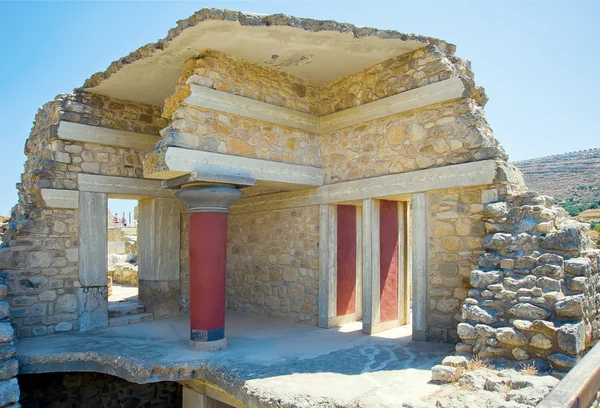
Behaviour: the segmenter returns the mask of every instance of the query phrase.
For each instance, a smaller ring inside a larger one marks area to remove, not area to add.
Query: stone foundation
[[[94,408],[130,407],[135,408],[149,407],[180,408],[182,404],[182,386],[175,382],[163,382],[143,384],[131,383],[120,378],[104,374],[90,373],[51,373],[49,374],[41,374],[19,375],[19,381],[22,385],[22,390],[20,402],[23,408],[67,407]]]

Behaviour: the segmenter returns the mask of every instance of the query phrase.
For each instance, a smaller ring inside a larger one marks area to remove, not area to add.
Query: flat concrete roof
[[[146,45],[113,63],[104,71],[95,74],[86,81],[82,88],[87,91],[121,99],[162,106],[165,99],[174,92],[185,61],[200,54],[205,49],[219,50],[229,55],[272,67],[315,82],[323,82],[353,73],[388,59],[440,41],[433,38],[389,30],[381,30],[330,21],[297,18],[281,14],[271,15],[262,15],[217,9],[202,9],[187,19],[178,21],[178,26],[170,31],[164,39]]]
[[[85,332],[75,332],[35,338],[20,339],[17,352],[20,374],[51,372],[88,371],[116,375],[134,382],[152,382],[166,380],[184,380],[202,378],[214,383],[249,406],[262,406],[265,401],[278,401],[283,406],[332,406],[345,407],[366,406],[399,407],[402,402],[429,395],[440,387],[430,382],[432,366],[440,363],[445,356],[453,351],[453,345],[436,343],[411,342],[411,326],[404,326],[372,336],[362,335],[360,323],[350,323],[339,328],[323,329],[308,325],[240,313],[228,313],[226,319],[226,332],[229,348],[216,352],[190,351],[187,346],[189,334],[189,316]]]

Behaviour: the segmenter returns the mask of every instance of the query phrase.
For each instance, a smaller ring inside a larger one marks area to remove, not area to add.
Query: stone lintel
[[[162,180],[162,187],[166,189],[177,189],[187,184],[202,183],[227,184],[232,185],[238,188],[248,187],[256,185],[256,180],[252,178],[243,176],[236,175],[222,174],[210,172],[197,172],[195,171],[188,174],[170,179]]]
[[[252,99],[215,90],[190,83],[191,95],[184,100],[183,103],[201,108],[249,118],[271,123],[278,125],[302,130],[314,133],[319,133],[319,117],[270,104]]]
[[[174,198],[174,192],[170,190],[166,190],[162,188],[161,181],[126,177],[108,176],[87,174],[79,173],[77,177],[79,191],[96,192],[106,193],[110,197],[115,196],[119,198],[130,198],[135,199],[141,197],[165,197]]]
[[[321,117],[319,128],[321,133],[330,133],[351,126],[397,114],[435,104],[460,98],[463,94],[465,89],[462,82],[459,78],[455,77],[435,83],[407,91],[369,103],[351,108]]]
[[[133,149],[139,151],[151,151],[160,139],[160,136],[157,136],[141,133],[120,130],[103,127],[82,124],[64,121],[59,121],[58,136],[61,139],[87,143],[93,143],[123,148]]]
[[[43,188],[41,191],[42,198],[47,208],[75,209],[79,209],[78,208],[79,195],[77,190],[50,189]]]
[[[495,181],[497,164],[493,159],[483,161],[473,162],[396,174],[387,175],[327,185],[318,188],[308,189],[296,192],[288,192],[245,198],[232,205],[231,210],[232,214],[301,207],[324,204],[348,202],[373,198],[378,198],[396,200],[400,197],[416,193],[451,188],[457,188],[491,184]]]
[[[322,186],[324,177],[322,169],[308,166],[271,161],[259,159],[208,152],[173,147],[169,147],[165,154],[165,162],[169,170],[185,173],[197,172],[202,173],[207,172],[225,174],[232,176],[255,179],[257,183],[265,187],[293,189],[297,189],[315,186]],[[153,178],[154,175],[147,175]]]
[[[282,126],[320,134],[327,134],[351,126],[435,104],[461,98],[465,90],[463,82],[457,77],[455,77],[407,91],[372,102],[320,117],[273,105],[263,102],[193,84],[189,84],[192,94],[185,99],[183,103],[200,108],[258,120]]]

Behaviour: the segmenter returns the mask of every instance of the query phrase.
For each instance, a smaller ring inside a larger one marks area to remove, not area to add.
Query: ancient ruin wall
[[[144,407],[178,408],[182,406],[182,387],[179,383],[169,381],[141,384],[135,384],[114,376],[96,373],[56,373],[19,375],[23,390],[20,402],[23,407],[42,407],[55,406],[59,403],[63,406],[75,406],[79,408]]]
[[[76,210],[45,208],[40,193],[41,188],[65,189],[72,190],[77,188],[77,174],[82,173],[136,177],[142,177],[140,152],[132,149],[124,149],[92,143],[72,142],[58,139],[57,133],[58,121],[66,121],[157,135],[159,130],[167,123],[160,116],[160,108],[84,93],[72,95],[60,95],[39,110],[25,149],[27,160],[18,188],[19,201],[12,211],[8,230],[5,235],[4,246],[0,251],[0,267],[6,272],[7,298],[11,306],[11,317],[19,337],[24,337],[77,329],[77,307],[76,292],[80,286],[78,268],[78,219]]]
[[[458,333],[462,341],[457,346],[457,351],[473,354],[481,358],[501,358],[521,360],[540,359],[549,362],[555,370],[566,371],[575,365],[584,352],[600,337],[598,291],[598,265],[600,254],[583,231],[584,226],[568,218],[565,211],[555,205],[553,198],[529,192],[507,196],[503,200],[486,204],[484,208],[486,235],[483,241],[485,252],[478,258],[479,268],[471,272],[469,294],[462,307],[462,318],[466,321],[458,325]]]
[[[16,377],[18,373],[18,361],[16,358],[16,338],[14,329],[10,321],[10,306],[6,299],[8,292],[8,288],[4,283],[4,274],[0,271],[0,407],[10,407],[19,400],[19,384]]]

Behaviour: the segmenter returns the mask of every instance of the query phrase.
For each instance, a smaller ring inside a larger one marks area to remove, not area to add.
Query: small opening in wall
[[[108,306],[109,324],[114,326],[118,319],[126,320],[131,316],[144,313],[144,306],[139,303],[138,296],[139,291],[138,268],[138,245],[137,200],[115,199],[111,197],[108,201],[108,291]]]

